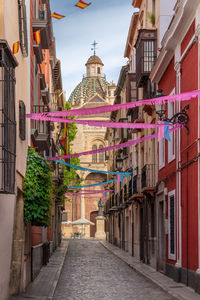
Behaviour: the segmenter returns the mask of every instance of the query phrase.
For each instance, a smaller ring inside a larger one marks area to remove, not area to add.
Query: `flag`
[[[37,46],[38,45],[40,44],[40,38],[41,40],[40,34],[40,30],[37,30],[34,34],[34,38]]]
[[[55,12],[49,16],[52,16],[50,17],[57,19],[61,19],[65,17],[64,15],[61,15]]]
[[[78,8],[84,9],[88,7],[91,3],[90,1],[90,3],[86,3],[81,0],[79,0],[79,2],[74,6],[80,7]]]
[[[164,138],[170,142],[170,135],[169,130],[169,126],[164,126]],[[165,124],[169,124],[169,122],[165,122]]]
[[[19,50],[19,41],[18,41],[14,43],[13,44],[12,54],[17,54]]]
[[[68,124],[65,124],[65,126],[63,132],[62,139],[59,140],[59,142],[60,146],[64,153],[64,155],[69,155],[70,153],[70,146],[69,133],[69,129]],[[67,159],[64,159],[66,163],[70,163],[70,159],[66,158]],[[67,169],[70,170],[70,167],[67,166]]]

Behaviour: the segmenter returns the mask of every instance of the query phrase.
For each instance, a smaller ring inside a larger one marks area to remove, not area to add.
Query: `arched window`
[[[92,156],[92,163],[97,163],[97,153],[93,153]],[[97,146],[95,145],[93,145],[92,148],[92,150],[97,150]]]
[[[104,152],[100,152],[99,155],[99,162],[102,163],[104,162]],[[103,147],[103,145],[101,145],[100,144],[99,149],[102,149]]]

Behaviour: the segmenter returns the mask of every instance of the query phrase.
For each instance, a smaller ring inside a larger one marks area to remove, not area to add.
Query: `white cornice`
[[[191,23],[195,17],[196,9],[199,4],[199,0],[183,0],[177,13],[174,17],[170,27],[166,32],[161,43],[162,45],[162,49],[154,66],[150,75],[151,81],[158,83],[165,71],[174,55],[175,49],[180,42],[181,42],[185,35]]]

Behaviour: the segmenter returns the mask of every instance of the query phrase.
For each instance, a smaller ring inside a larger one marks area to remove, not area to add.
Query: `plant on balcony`
[[[52,181],[51,168],[44,158],[43,158],[33,149],[30,146],[28,149],[26,173],[23,186],[24,198],[24,219],[25,223],[30,223],[36,226],[49,226],[50,220],[51,197],[52,191]]]
[[[155,27],[155,15],[153,13],[147,12],[147,16],[149,20],[153,27],[154,25]]]

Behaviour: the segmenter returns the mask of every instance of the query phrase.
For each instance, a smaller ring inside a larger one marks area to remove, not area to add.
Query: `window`
[[[155,58],[155,41],[151,40],[147,41],[144,41],[144,72],[151,72],[152,68],[154,64]]]
[[[104,152],[100,152],[99,155],[99,162],[102,163],[104,162]],[[102,149],[103,147],[103,145],[101,145],[100,144],[99,149]]]
[[[163,139],[159,141],[159,169],[163,168],[165,165],[165,139]]]
[[[68,220],[68,216],[67,212],[63,212],[62,215],[62,222],[67,222]]]
[[[168,255],[169,259],[173,259],[174,260],[176,259],[175,246],[175,190],[174,190],[168,193]]]
[[[19,103],[19,135],[21,139],[21,140],[25,140],[26,138],[26,110],[24,102],[20,100]]]
[[[1,42],[0,45],[0,109],[0,160],[0,192],[13,194],[15,191],[15,174],[16,152],[16,132],[15,109],[15,70],[14,70],[17,65],[15,59],[10,51],[8,46],[6,42]]]
[[[28,56],[28,47],[27,30],[27,24],[26,11],[26,7],[24,1],[25,0],[18,0],[18,10],[19,26],[19,30],[20,46],[23,56],[26,57]]]
[[[92,163],[97,163],[97,153],[93,153],[92,156]],[[92,148],[92,150],[97,150],[97,146],[95,145],[93,145]]]
[[[100,74],[100,67],[97,67],[97,73]]]
[[[170,141],[168,143],[168,162],[170,162],[174,160],[175,158],[175,132],[170,132]],[[168,102],[168,118],[170,119],[175,113],[175,103]],[[175,94],[175,89],[174,89],[170,95]]]

